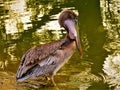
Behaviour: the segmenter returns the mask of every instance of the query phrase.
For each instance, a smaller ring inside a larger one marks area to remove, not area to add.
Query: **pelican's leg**
[[[54,80],[54,77],[52,76],[48,77],[46,77],[47,81],[47,84],[51,86],[56,86],[56,84]]]
[[[51,81],[54,87],[55,85],[56,87],[56,84],[54,80],[54,78],[55,77],[51,76]]]

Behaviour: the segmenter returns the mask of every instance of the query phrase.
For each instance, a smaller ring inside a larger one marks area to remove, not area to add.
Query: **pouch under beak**
[[[70,39],[71,39],[75,40],[76,44],[76,46],[81,56],[82,56],[82,48],[81,47],[79,38],[75,27],[75,22],[71,20],[65,20],[65,22],[64,23],[67,28]]]

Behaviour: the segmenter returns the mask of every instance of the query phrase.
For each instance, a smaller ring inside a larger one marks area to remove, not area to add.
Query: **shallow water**
[[[118,76],[113,73],[108,71],[114,69],[107,67],[111,66],[110,61],[114,59],[114,67],[120,66],[115,63],[120,61],[119,56],[120,51],[119,47],[120,38],[119,40],[120,29],[115,29],[113,34],[112,28],[109,27],[114,23],[106,22],[111,20],[111,18],[105,18],[104,13],[105,7],[101,5],[104,5],[104,0],[101,0],[101,4],[98,0],[40,0],[5,0],[0,2],[0,90],[113,90],[117,90],[116,85],[116,80],[113,84],[110,80],[114,81],[113,77]],[[81,42],[83,50],[83,56],[81,59],[76,49],[74,54],[67,64],[62,67],[55,77],[55,81],[58,87],[48,87],[42,86],[40,80],[28,80],[28,82],[18,83],[16,81],[15,75],[17,71],[22,55],[30,48],[39,45],[54,41],[59,39],[64,38],[66,33],[64,29],[60,27],[57,20],[60,12],[65,9],[71,9],[78,13],[78,28],[80,35]],[[118,22],[112,26],[119,25],[120,23]],[[115,72],[116,69],[112,71]],[[105,16],[109,15],[109,13]],[[118,71],[119,73],[119,68]]]

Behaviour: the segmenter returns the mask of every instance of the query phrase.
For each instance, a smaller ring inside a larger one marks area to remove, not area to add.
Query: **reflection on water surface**
[[[106,9],[108,6],[107,1],[103,0],[95,0],[91,1],[81,0],[43,0],[1,0],[0,3],[0,90],[27,90],[31,89],[48,90],[105,90],[115,90],[109,86],[116,86],[116,80],[120,80],[114,77],[120,76],[117,74],[115,70],[119,71],[119,64],[117,64],[119,61],[119,52],[120,54],[119,45],[120,40],[119,37],[120,30],[119,29],[120,22],[119,21],[119,6],[117,9],[113,8],[115,5],[119,5],[119,1],[109,3],[111,8]],[[76,50],[75,53],[66,65],[59,71],[55,77],[55,81],[58,87],[41,87],[40,81],[30,80],[29,83],[26,82],[18,84],[15,79],[15,75],[19,65],[20,60],[22,56],[29,48],[56,40],[60,39],[65,37],[66,31],[60,27],[57,20],[59,16],[60,12],[67,8],[72,9],[79,14],[78,19],[78,28],[80,35],[83,51],[84,56],[81,60]],[[106,83],[102,80],[102,78],[99,73],[103,73],[103,70],[108,76],[102,75],[106,82]],[[112,6],[113,3],[116,4]],[[105,84],[107,83],[110,85]],[[100,8],[101,5],[101,10]],[[114,12],[111,11],[116,11]],[[113,68],[113,73],[112,71]]]
[[[109,2],[110,1],[105,2],[104,0],[101,0],[101,6],[103,7],[102,10],[103,24],[105,28],[107,31],[107,38],[106,38],[107,40],[104,46],[105,50],[111,54],[107,56],[109,57],[106,57],[103,65],[103,70],[105,74],[103,77],[104,77],[105,82],[106,82],[110,85],[108,86],[114,87],[114,90],[119,90],[120,88],[120,82],[119,84],[120,78],[119,80],[120,72],[119,74],[120,70],[119,68],[120,62],[120,11],[119,13],[120,9],[120,1],[118,0],[115,1],[113,0]]]

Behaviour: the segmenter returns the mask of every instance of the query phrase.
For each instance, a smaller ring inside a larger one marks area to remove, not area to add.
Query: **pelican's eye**
[[[77,25],[78,20],[77,16],[74,20]]]

